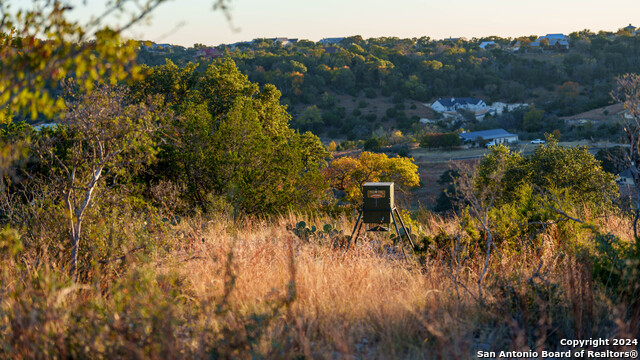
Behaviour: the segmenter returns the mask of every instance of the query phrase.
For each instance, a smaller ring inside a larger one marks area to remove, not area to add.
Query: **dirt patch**
[[[443,173],[450,169],[452,164],[447,162],[441,162],[439,163],[418,163],[419,169],[418,169],[422,187],[413,191],[412,194],[414,200],[411,205],[416,208],[422,207],[431,208],[435,205],[437,199],[445,186],[438,183],[438,181]]]
[[[583,120],[586,121],[594,121],[598,122],[611,121],[616,121],[620,119],[624,111],[623,105],[619,103],[595,109],[589,111],[574,115],[562,118],[568,121],[574,122]]]

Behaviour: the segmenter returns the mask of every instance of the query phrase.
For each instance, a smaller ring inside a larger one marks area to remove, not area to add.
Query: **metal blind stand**
[[[347,248],[348,250],[352,242],[355,244],[359,236],[363,224],[370,224],[374,226],[367,229],[367,231],[389,231],[389,229],[383,226],[393,223],[396,233],[402,244],[402,235],[399,230],[398,223],[399,222],[411,246],[414,246],[411,236],[401,217],[399,212],[394,202],[394,182],[369,182],[362,185],[363,200],[363,204],[349,241]]]
[[[402,243],[402,236],[400,232],[397,224],[396,217],[400,222],[402,228],[412,248],[415,247],[410,234],[401,217],[397,207],[394,207],[391,213],[395,230],[397,235]],[[364,222],[362,219],[363,209],[361,209],[357,220],[352,232],[349,242],[347,246],[347,251],[350,247],[353,241],[354,246],[360,234],[361,229]],[[381,232],[388,231],[388,229],[384,228],[382,223],[378,223],[372,230],[366,230],[369,231],[377,231]]]

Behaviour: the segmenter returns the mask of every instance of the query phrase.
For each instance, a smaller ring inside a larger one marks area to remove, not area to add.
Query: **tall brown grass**
[[[302,218],[291,214],[276,221],[248,220],[236,224],[228,220],[187,220],[166,235],[172,246],[165,252],[133,255],[104,266],[96,265],[81,284],[73,284],[62,269],[26,253],[14,256],[4,255],[0,300],[0,357],[5,358],[245,358],[462,359],[472,358],[478,351],[560,350],[560,339],[612,338],[618,336],[638,336],[638,328],[625,305],[594,281],[588,261],[566,249],[561,233],[550,227],[545,233],[542,248],[517,251],[497,248],[483,285],[482,298],[476,285],[484,264],[483,253],[456,260],[447,246],[419,261],[394,248],[386,235],[367,234],[348,251],[332,242],[302,241],[285,228]],[[419,221],[426,235],[457,232],[459,220],[430,216]],[[628,239],[629,234],[621,230],[624,220],[610,217],[600,224]],[[349,220],[316,218],[315,223],[331,222],[348,232],[353,224]]]

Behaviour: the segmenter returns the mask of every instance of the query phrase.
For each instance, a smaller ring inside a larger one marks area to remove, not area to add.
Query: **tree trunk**
[[[640,215],[640,197],[639,200],[636,204],[636,207],[634,212],[633,225],[634,239],[637,243],[638,241],[638,231],[637,226]]]
[[[76,269],[77,265],[78,254],[79,242],[79,222],[78,225],[78,229],[71,237],[71,246],[72,244],[71,253],[70,274],[74,282],[78,282],[78,274]]]
[[[86,189],[84,200],[75,211],[75,215],[70,200],[71,189],[67,194],[66,201],[69,213],[70,221],[71,255],[70,262],[70,276],[73,278],[74,282],[78,282],[77,265],[78,253],[82,222],[86,209],[90,206],[94,190],[101,175],[102,168],[99,168],[94,171],[94,176],[87,190]]]

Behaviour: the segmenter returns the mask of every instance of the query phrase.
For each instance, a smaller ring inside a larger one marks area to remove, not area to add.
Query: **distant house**
[[[536,41],[529,43],[529,46],[534,47],[540,47],[545,39],[549,47],[558,50],[568,50],[569,46],[568,37],[563,34],[547,34],[547,35],[539,37]]]
[[[289,44],[289,39],[285,37],[280,37],[278,38],[274,38],[273,40],[274,44],[275,44],[279,43],[283,45],[281,46],[287,46],[285,45]]]
[[[203,47],[196,53],[195,57],[208,58],[213,59],[222,57],[224,55],[223,52],[215,48],[209,47]]]
[[[345,37],[336,37],[332,38],[324,38],[319,41],[321,44],[326,46],[340,43],[344,38]]]
[[[464,143],[480,141],[493,141],[497,144],[506,144],[518,141],[518,134],[512,134],[503,129],[492,129],[490,130],[479,131],[471,132],[466,132],[459,134],[461,141]]]
[[[525,108],[529,106],[529,104],[525,103],[514,103],[510,104],[499,102],[494,102],[487,108],[488,112],[493,115],[500,115],[506,111],[512,111],[516,110],[520,108]]]
[[[280,44],[283,46],[290,45],[288,44],[293,44],[297,43],[298,39],[290,39],[286,37],[277,37],[279,38],[270,39],[273,40],[274,45],[279,43]]]
[[[484,101],[480,99],[468,98],[447,98],[443,99],[441,98],[437,100],[430,106],[434,111],[441,112],[449,111],[449,112],[462,110],[463,109],[475,112],[483,111],[486,110],[487,105]]]
[[[152,44],[151,49],[154,50],[171,50],[173,47],[173,45],[169,44]]]
[[[467,41],[467,39],[466,37],[462,37],[456,38],[450,37],[448,38],[443,39],[440,41],[444,42],[448,41],[456,43],[454,42],[457,42],[459,40],[463,41]]]
[[[488,50],[490,49],[494,49],[499,48],[499,45],[493,41],[483,41],[479,46],[480,48]]]
[[[632,35],[635,35],[633,36],[640,34],[637,32],[637,28],[631,24],[627,25],[629,26],[623,28],[623,30],[627,31],[628,32]]]
[[[619,184],[630,185],[634,185],[634,181],[633,174],[630,168],[627,168],[627,169],[618,174],[618,178],[616,180]]]

